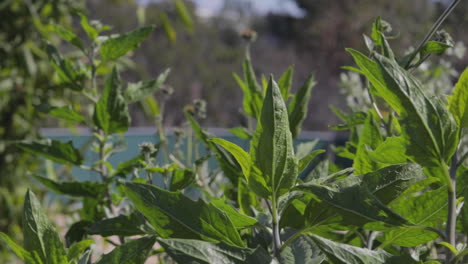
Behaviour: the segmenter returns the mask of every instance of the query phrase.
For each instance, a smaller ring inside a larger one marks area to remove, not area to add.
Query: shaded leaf
[[[163,237],[182,238],[201,238],[210,241],[224,241],[230,244],[243,247],[244,243],[228,216],[214,206],[201,200],[194,201],[177,192],[169,192],[150,185],[135,183],[125,183],[125,191],[137,210],[143,214],[153,226],[158,234]]]
[[[117,263],[130,264],[139,264],[144,263],[147,258],[150,251],[157,239],[153,236],[149,236],[134,240],[133,240],[122,245],[115,247],[110,253],[103,256],[96,264],[113,264]]]
[[[400,164],[407,163],[407,158],[405,154],[406,150],[405,144],[405,140],[401,137],[387,137],[385,141],[381,144],[373,151],[368,151],[369,157],[374,161],[386,164]]]
[[[81,91],[83,88],[83,83],[85,79],[85,76],[75,69],[72,64],[68,59],[63,58],[55,47],[51,44],[47,44],[46,51],[48,55],[53,66],[57,72],[61,80],[66,84],[73,90],[77,91]]]
[[[24,249],[28,251],[34,257],[38,256],[42,263],[48,263],[67,264],[68,262],[66,256],[65,249],[54,226],[48,220],[44,210],[40,205],[35,195],[29,190],[28,191],[25,198],[23,213],[23,236],[28,239],[24,239]]]
[[[250,131],[243,127],[234,127],[236,128],[232,128],[228,129],[231,133],[241,139],[247,140],[251,139],[252,135]]]
[[[270,263],[271,258],[267,252],[263,248],[259,247],[255,249],[247,249],[232,247],[232,246],[221,243],[216,244],[203,241],[187,239],[157,239],[161,246],[165,248],[167,253],[176,261],[179,263],[196,263],[209,264],[213,263],[226,264],[249,264]]]
[[[192,170],[188,169],[177,169],[173,171],[170,184],[170,191],[175,191],[183,189],[196,181],[196,177],[195,173]]]
[[[103,93],[96,104],[93,119],[96,126],[101,129],[107,134],[122,132],[126,132],[130,124],[130,117],[127,105],[122,95],[121,90],[120,78],[116,68],[114,68],[112,73],[106,81]]]
[[[149,232],[149,230],[146,225],[146,220],[141,214],[137,213],[133,213],[129,215],[120,215],[116,217],[110,218],[95,222],[91,224],[86,228],[86,233],[94,235],[100,235],[105,237],[114,235],[121,236],[127,236],[142,235]]]
[[[75,149],[71,141],[64,143],[60,141],[47,139],[48,140],[40,140],[36,141],[19,143],[17,146],[24,150],[33,154],[41,156],[56,162],[61,163],[77,165],[82,165],[83,159],[79,151]]]
[[[364,125],[363,129],[359,138],[359,142],[357,148],[356,154],[353,163],[353,167],[355,170],[355,174],[359,175],[374,171],[382,167],[382,165],[378,163],[371,159],[368,148],[375,149],[381,144],[383,140],[378,127],[374,120],[372,115],[368,115]]]
[[[129,51],[137,48],[140,43],[147,38],[154,29],[154,26],[146,26],[148,27],[143,27],[119,36],[117,37],[112,37],[103,42],[100,48],[100,55],[103,60],[113,60],[118,58],[124,55]]]
[[[56,182],[47,178],[39,176],[34,176],[35,180],[36,179],[51,190],[57,193],[77,197],[87,197],[94,198],[101,197],[104,192],[107,188],[106,184],[94,182],[87,181],[83,182]]]
[[[90,240],[84,240],[73,244],[68,250],[67,258],[70,262],[74,261],[78,261],[82,255],[84,251],[88,248],[93,244],[94,244],[94,241]]]
[[[303,122],[307,115],[308,110],[308,106],[311,96],[312,89],[316,83],[314,77],[314,75],[310,75],[304,84],[294,96],[291,102],[288,106],[288,111],[289,127],[293,138],[297,138],[300,134]]]
[[[319,264],[325,261],[326,257],[318,247],[314,243],[309,237],[305,236],[301,236],[296,239],[287,247],[281,252],[281,263],[288,264]]]
[[[65,106],[63,107],[53,107],[49,110],[48,114],[51,116],[64,120],[75,123],[80,123],[85,121],[85,118],[79,113],[74,110],[69,106]]]
[[[280,89],[281,93],[282,96],[284,101],[288,101],[287,100],[290,94],[292,83],[294,68],[294,66],[289,66],[287,70],[283,73],[278,82],[278,85]]]
[[[85,50],[82,40],[74,33],[66,28],[58,24],[53,24],[53,27],[55,32],[59,37],[73,45],[83,51]]]

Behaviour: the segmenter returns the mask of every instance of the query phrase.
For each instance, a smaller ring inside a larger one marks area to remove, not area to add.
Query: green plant
[[[99,178],[94,182],[58,181],[36,175],[36,179],[55,192],[77,198],[81,201],[80,219],[69,228],[63,243],[32,192],[27,191],[23,213],[23,234],[28,237],[22,248],[1,232],[0,238],[21,258],[30,263],[87,263],[91,257],[89,235],[116,236],[119,241],[107,240],[116,247],[109,254],[100,256],[96,263],[144,263],[148,256],[155,255],[163,263],[438,263],[461,263],[468,251],[462,239],[466,239],[468,210],[463,204],[467,194],[466,182],[468,169],[463,165],[467,153],[456,153],[468,121],[468,70],[464,72],[447,102],[429,96],[411,72],[432,54],[440,54],[449,47],[446,43],[427,39],[414,51],[401,59],[397,59],[390,47],[385,25],[379,17],[375,20],[371,37],[365,37],[371,54],[367,56],[355,50],[348,49],[359,68],[347,67],[366,77],[372,108],[349,115],[336,111],[346,123],[336,128],[353,130],[350,140],[339,154],[352,159],[352,168],[341,168],[326,158],[309,172],[306,168],[323,150],[313,150],[318,142],[308,142],[294,147],[293,140],[298,135],[307,111],[307,105],[314,82],[311,76],[295,95],[290,95],[292,72],[290,67],[277,83],[272,76],[259,85],[247,51],[244,66],[244,80],[235,76],[244,93],[243,109],[249,121],[248,127],[231,130],[237,135],[250,141],[250,152],[233,143],[210,135],[198,124],[205,114],[203,101],[198,101],[184,111],[197,142],[190,133],[186,139],[188,150],[186,156],[172,153],[166,141],[160,115],[156,121],[160,136],[158,144],[144,143],[140,145],[141,154],[113,168],[107,158],[119,150],[113,141],[118,133],[126,132],[130,123],[128,105],[145,98],[161,88],[167,73],[163,73],[155,80],[129,84],[124,92],[114,61],[134,48],[150,34],[152,27],[146,27],[115,37],[98,37],[105,27],[91,25],[83,15],[81,22],[90,42],[87,48],[69,31],[62,35],[85,54],[88,65],[77,64],[61,56],[53,46],[48,45],[48,52],[61,80],[65,86],[83,95],[91,101],[93,109],[87,116],[69,107],[50,107],[49,115],[73,122],[87,124],[94,132],[94,149],[99,158],[90,166],[84,166],[82,154],[69,142],[42,140],[19,143],[20,148],[58,163],[75,166],[96,172]],[[206,171],[206,165],[210,156],[215,157],[225,179],[218,178],[219,173]],[[207,155],[198,154],[198,142],[207,148]],[[157,160],[159,153],[165,156],[164,164]],[[156,242],[161,248],[153,249]]]

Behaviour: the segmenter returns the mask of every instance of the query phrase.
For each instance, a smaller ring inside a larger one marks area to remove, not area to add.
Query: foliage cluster
[[[464,71],[448,100],[430,95],[411,72],[431,56],[443,54],[451,45],[446,39],[433,39],[436,30],[458,1],[454,2],[415,50],[399,59],[390,48],[387,24],[379,18],[375,20],[371,35],[364,38],[370,55],[348,48],[358,67],[346,67],[364,76],[373,108],[348,114],[335,110],[344,123],[333,128],[351,131],[351,136],[345,147],[334,149],[341,156],[353,161],[352,168],[341,168],[328,159],[322,161],[310,171],[306,168],[323,150],[315,150],[316,140],[294,147],[293,140],[300,134],[314,82],[312,74],[294,95],[291,91],[293,68],[289,68],[277,81],[272,77],[258,79],[254,72],[248,50],[243,65],[243,77],[234,76],[244,94],[243,107],[249,126],[231,129],[234,134],[250,141],[249,152],[234,143],[212,136],[198,124],[205,115],[205,105],[201,100],[183,110],[191,129],[184,136],[178,131],[179,143],[184,141],[189,149],[180,155],[180,143],[174,151],[169,148],[162,123],[164,103],[171,91],[164,85],[168,70],[153,80],[122,84],[116,64],[117,60],[136,47],[153,31],[153,27],[145,27],[117,36],[103,36],[108,27],[89,22],[85,16],[81,16],[81,25],[87,36],[87,45],[71,31],[60,27],[57,33],[83,54],[86,63],[63,57],[52,44],[47,46],[47,51],[62,86],[86,97],[92,106],[87,114],[70,107],[48,106],[47,114],[74,124],[85,124],[94,131],[92,148],[100,157],[89,166],[85,165],[82,153],[69,142],[44,139],[18,143],[19,148],[67,167],[75,166],[96,172],[101,179],[94,181],[59,181],[35,174],[35,178],[52,191],[77,199],[82,207],[77,212],[80,218],[68,229],[63,242],[33,192],[27,191],[23,213],[23,233],[26,238],[22,248],[2,232],[0,237],[17,256],[29,263],[89,263],[94,241],[88,239],[92,234],[107,237],[115,236],[119,241],[107,240],[115,246],[110,253],[97,256],[95,263],[144,263],[148,256],[156,256],[161,263],[461,263],[468,252],[466,242],[468,209],[464,204],[468,191],[466,182],[468,170],[464,163],[468,156],[459,146],[468,122],[468,71]],[[130,124],[129,105],[147,98],[155,92],[160,95],[152,107],[160,139],[157,144],[145,143],[140,146],[141,154],[114,167],[108,161],[110,156],[121,150],[116,143],[118,134],[127,132]],[[213,171],[207,169],[210,156],[217,160],[220,169]],[[200,154],[197,145],[202,144],[208,151]],[[155,160],[160,154],[165,158],[163,164]]]

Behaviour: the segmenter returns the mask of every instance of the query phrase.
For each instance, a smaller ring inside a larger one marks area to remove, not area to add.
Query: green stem
[[[277,210],[277,203],[275,195],[273,193],[272,202],[272,220],[273,236],[274,256],[279,262],[280,258],[281,242],[279,226],[279,218]]]
[[[448,212],[446,226],[446,238],[448,243],[455,247],[456,245],[456,220],[457,216],[456,211],[456,201],[457,203],[456,194],[456,156],[454,156],[452,160],[452,164],[450,168],[445,165],[444,167],[445,175],[448,179]],[[446,259],[445,263],[449,264],[454,256],[450,249],[446,249]]]
[[[408,69],[411,64],[411,63],[419,52],[423,47],[433,36],[448,16],[454,9],[461,0],[454,0],[447,8],[437,20],[433,25],[431,29],[426,35],[414,52],[412,54],[410,58],[404,68]]]

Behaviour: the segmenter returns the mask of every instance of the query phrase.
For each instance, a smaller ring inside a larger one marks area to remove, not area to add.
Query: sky
[[[262,15],[270,13],[284,13],[296,16],[302,16],[302,11],[297,6],[294,1],[284,0],[226,0],[228,1],[239,2],[243,2],[251,5],[254,12]],[[225,0],[193,0],[197,6],[197,13],[201,16],[211,16],[217,12],[221,9]]]

